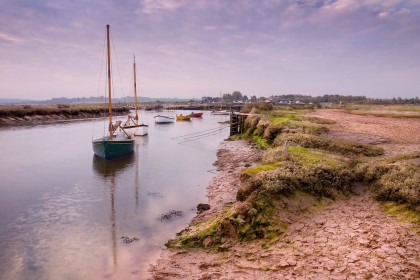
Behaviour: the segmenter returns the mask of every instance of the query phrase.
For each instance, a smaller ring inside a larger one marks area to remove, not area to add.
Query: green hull
[[[109,140],[105,138],[102,138],[92,141],[93,149],[95,155],[105,159],[110,159],[124,155],[132,153],[134,151],[134,147],[135,139],[123,139]]]

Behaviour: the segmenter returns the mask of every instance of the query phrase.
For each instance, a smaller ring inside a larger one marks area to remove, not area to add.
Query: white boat
[[[121,127],[123,129],[132,135],[139,136],[144,136],[148,134],[148,125],[146,125],[142,123],[140,124],[138,120],[139,119],[138,114],[138,103],[136,87],[136,69],[135,56],[134,59],[133,67],[134,75],[134,88],[135,110],[135,115],[129,114],[128,113],[127,120]]]
[[[154,117],[155,123],[160,124],[169,123],[173,123],[175,119],[175,118],[170,116],[164,115],[158,115]]]
[[[139,124],[132,120],[127,120],[122,127],[128,133],[135,136],[146,136],[148,133],[148,125],[143,124]]]
[[[226,110],[221,110],[219,111],[212,111],[211,114],[214,115],[228,115],[231,113]]]
[[[213,110],[211,113],[213,115],[228,115],[231,113],[227,110],[222,110],[223,104],[222,94],[220,90],[220,98],[221,102],[220,106],[220,110],[218,111]]]

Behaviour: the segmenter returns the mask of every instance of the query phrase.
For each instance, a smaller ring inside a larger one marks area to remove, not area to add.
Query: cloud
[[[152,14],[164,11],[172,11],[176,10],[180,8],[186,4],[186,1],[182,0],[144,0],[140,2],[142,7],[141,10],[144,14]]]
[[[300,73],[306,73],[327,83],[329,75],[344,82],[346,77],[360,73],[370,77],[391,68],[402,73],[409,67],[420,64],[420,3],[416,1],[390,0],[169,0],[139,0],[127,1],[93,0],[88,3],[84,0],[75,0],[70,3],[57,0],[34,1],[28,0],[0,0],[0,61],[9,65],[21,63],[28,67],[43,69],[48,64],[55,69],[61,68],[60,60],[79,65],[85,63],[92,66],[98,59],[106,24],[111,24],[113,37],[116,43],[118,56],[121,60],[131,59],[132,53],[136,53],[145,75],[150,77],[151,82],[165,79],[165,75],[170,75],[175,84],[178,75],[189,75],[193,78],[200,71],[210,75],[216,84],[231,83],[255,83],[254,87],[259,88],[258,83],[275,86],[268,78],[287,77],[294,81],[302,80]],[[79,69],[80,76],[87,76],[93,70]],[[130,65],[130,61],[121,61],[121,65]],[[160,84],[151,84],[151,88],[159,88]],[[310,83],[309,79],[303,79],[303,84]],[[265,79],[258,81],[259,74]],[[79,75],[77,71],[72,71],[73,75]]]
[[[0,42],[2,41],[6,41],[4,42],[14,44],[19,44],[25,41],[24,39],[14,35],[6,33],[0,32]]]

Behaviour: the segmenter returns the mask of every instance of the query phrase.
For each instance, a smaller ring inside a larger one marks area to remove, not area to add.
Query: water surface
[[[104,161],[93,156],[91,139],[101,137],[105,126],[102,120],[80,121],[0,130],[1,153],[0,164],[2,177],[0,185],[0,273],[3,279],[147,279],[149,264],[156,260],[165,242],[186,225],[194,215],[196,204],[205,201],[206,186],[211,177],[218,144],[228,136],[228,129],[217,122],[228,120],[228,116],[212,116],[207,111],[201,119],[194,119],[190,122],[176,122],[172,124],[158,125],[153,123],[154,112],[142,112],[140,118],[149,125],[149,136],[136,137],[136,150],[134,154],[111,161]],[[161,219],[162,215],[174,211],[182,211],[182,216],[175,215],[170,220]],[[123,236],[140,239],[127,244],[122,241]]]

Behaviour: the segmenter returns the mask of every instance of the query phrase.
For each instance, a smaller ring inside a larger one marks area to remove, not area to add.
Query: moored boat
[[[134,152],[135,140],[127,137],[124,133],[113,134],[112,140],[110,136],[105,136],[101,138],[97,139],[92,142],[94,153],[95,155],[107,160],[115,158],[124,155]]]
[[[112,120],[112,107],[111,82],[110,43],[110,37],[109,30],[111,26],[107,25],[107,66],[108,96],[108,103],[109,135],[103,137],[92,141],[93,150],[95,155],[100,157],[104,159],[110,159],[127,154],[134,152],[135,140],[121,127],[122,132],[118,133],[115,131],[120,127],[121,121],[118,121],[114,124]]]
[[[193,118],[201,118],[203,114],[202,112],[198,113],[195,113],[193,112],[189,115]]]
[[[158,115],[154,117],[155,123],[159,124],[172,123],[173,123],[175,118],[170,116],[164,115]]]
[[[211,114],[214,115],[229,115],[230,113],[226,110],[221,110],[219,111],[212,111]]]
[[[148,125],[142,124],[144,123],[139,124],[138,109],[138,103],[136,85],[136,69],[135,56],[134,59],[133,67],[134,77],[134,88],[135,110],[135,115],[129,114],[128,113],[127,120],[121,127],[122,128],[132,135],[139,136],[144,136],[148,134]]]
[[[177,121],[190,121],[191,117],[191,115],[184,115],[180,114],[182,115],[177,115],[176,118]]]

